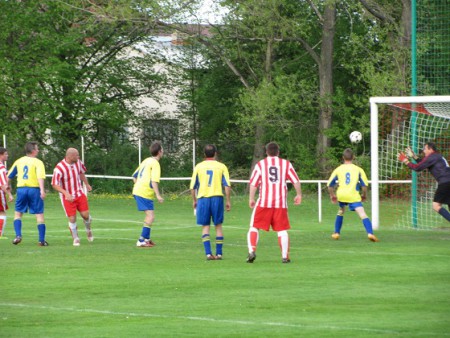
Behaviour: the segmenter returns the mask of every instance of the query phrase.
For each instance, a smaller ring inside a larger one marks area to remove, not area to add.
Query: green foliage
[[[280,144],[283,156],[290,159],[306,179],[328,174],[318,170],[315,150],[319,139],[320,81],[318,74],[318,59],[321,55],[322,20],[318,17],[328,2],[287,0],[255,1],[215,1],[227,9],[223,24],[210,27],[213,36],[191,36],[182,47],[186,55],[176,66],[170,63],[170,79],[162,72],[155,72],[156,62],[170,62],[150,47],[145,54],[126,54],[139,41],[151,46],[148,36],[157,32],[187,31],[184,23],[193,19],[200,1],[96,1],[0,1],[0,90],[0,114],[3,120],[11,122],[2,125],[2,132],[19,145],[30,139],[37,139],[47,151],[42,154],[47,163],[56,163],[68,146],[78,143],[82,134],[94,145],[89,151],[95,156],[89,159],[95,169],[106,174],[129,175],[132,166],[107,159],[113,146],[128,156],[137,150],[126,150],[126,137],[134,141],[140,136],[124,129],[141,124],[141,115],[148,119],[155,112],[143,111],[138,98],[149,95],[157,101],[161,88],[181,87],[178,105],[180,115],[189,121],[181,134],[181,154],[167,156],[162,162],[164,175],[190,176],[191,150],[186,144],[193,139],[197,140],[199,161],[204,143],[215,143],[219,148],[221,160],[228,165],[235,178],[247,178],[257,145],[276,140]],[[326,153],[329,169],[339,163],[343,148],[352,146],[360,157],[368,156],[370,133],[368,102],[370,96],[402,95],[409,92],[409,52],[405,46],[402,28],[404,8],[401,1],[378,0],[375,7],[392,20],[378,21],[358,2],[343,2],[337,6],[333,62],[332,127],[324,132],[332,141]],[[420,50],[420,56],[426,58],[431,50],[441,51],[443,47],[428,36],[423,41],[426,50]],[[348,134],[354,129],[364,134],[363,144],[354,146],[349,143]],[[114,183],[113,191],[129,190],[128,181]],[[97,182],[99,191],[109,190],[103,183]],[[177,184],[167,183],[173,190]],[[200,38],[207,43],[198,44]],[[236,68],[231,72],[230,63]]]
[[[94,146],[86,151],[85,163],[89,170],[88,174],[126,177],[129,179],[114,179],[90,178],[91,184],[95,193],[110,193],[114,194],[121,193],[131,193],[133,183],[131,179],[132,175],[139,165],[139,157],[137,145],[127,142],[122,142],[118,139],[114,139],[109,149],[98,148]],[[188,156],[184,157],[180,157],[170,153],[166,153],[160,161],[162,176],[171,178],[176,177],[190,177],[192,174],[192,161]],[[160,182],[161,191],[165,193],[181,193],[189,188],[189,182],[179,181],[164,180]],[[148,149],[144,148],[141,155],[143,160],[150,156]]]
[[[108,150],[94,146],[86,150],[85,161],[89,174],[115,176],[124,176],[130,178],[127,180],[90,178],[90,183],[96,193],[130,193],[133,185],[131,178],[132,175],[139,164],[138,150],[136,145],[128,143],[122,143],[115,139]]]
[[[406,38],[401,26],[401,21],[407,19],[402,17],[402,6],[399,2],[385,1],[378,1],[379,8],[383,8],[385,17],[391,17],[394,22],[379,22],[357,3],[350,6],[349,11],[341,13],[342,18],[338,21],[342,37],[338,40],[340,48],[336,50],[337,71],[339,75],[344,73],[344,77],[339,76],[338,82],[345,90],[347,94],[361,94],[366,95],[365,99],[371,96],[397,96],[409,94],[410,78],[409,74],[410,56],[410,47],[400,42]]]
[[[232,142],[234,132],[227,127],[239,128],[239,140],[250,148],[255,142],[264,143],[271,140],[279,142],[284,149],[288,149],[287,156],[300,162],[306,160],[309,176],[317,175],[316,158],[310,153],[316,149],[320,106],[317,64],[312,52],[305,53],[304,45],[314,46],[316,57],[320,56],[321,23],[310,4],[281,0],[262,3],[255,1],[222,1],[229,11],[225,18],[225,25],[217,28],[216,34],[210,40],[233,65],[247,84],[239,90],[239,98],[228,96],[230,100],[228,106],[234,110],[225,116],[234,120],[233,124],[214,124],[224,116],[220,110],[215,116],[211,112],[220,100],[206,92],[204,100],[211,108],[207,114],[199,109],[199,121],[203,118],[210,123],[200,126],[199,134],[206,128],[208,135],[227,134],[227,139]],[[330,160],[329,169],[339,161],[343,149],[351,145],[347,135],[353,130],[360,130],[365,137],[361,145],[364,157],[370,141],[369,111],[367,107],[369,96],[399,94],[405,91],[407,82],[404,66],[407,54],[404,48],[393,48],[394,33],[399,34],[400,28],[389,23],[380,24],[365,15],[359,2],[338,6],[333,75],[334,86],[332,127],[324,133],[333,140],[325,155]],[[402,12],[398,7],[385,3],[382,8],[393,17],[399,17]],[[210,76],[217,78],[217,73],[212,75],[219,66],[213,62],[200,80],[205,81]],[[215,92],[225,87],[228,81],[216,81]],[[320,13],[325,5],[321,2],[314,2]],[[264,132],[262,136],[255,134],[256,125]]]
[[[0,114],[9,122],[3,130],[7,135],[19,139],[22,144],[25,140],[34,139],[41,142],[42,146],[57,151],[78,140],[81,135],[87,136],[98,145],[103,146],[98,138],[99,129],[106,129],[112,132],[120,132],[128,122],[134,120],[137,101],[139,97],[154,92],[155,88],[163,84],[164,76],[155,72],[153,68],[155,61],[151,53],[141,56],[124,56],[131,51],[130,47],[140,41],[148,38],[149,30],[136,24],[120,21],[108,21],[97,15],[91,4],[84,1],[75,1],[70,6],[64,2],[31,0],[22,2],[6,1],[0,2],[0,60],[0,70],[3,75],[0,79]]]

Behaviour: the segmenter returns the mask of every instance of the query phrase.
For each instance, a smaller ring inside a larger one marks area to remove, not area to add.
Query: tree
[[[324,155],[331,142],[326,133],[331,126],[332,116],[333,77],[333,56],[336,10],[336,5],[334,1],[328,1],[323,4],[323,16],[317,6],[312,3],[307,4],[296,1],[279,0],[267,2],[253,1],[246,1],[221,1],[230,10],[225,17],[223,25],[214,27],[216,31],[213,37],[209,40],[198,36],[198,41],[207,47],[221,59],[238,78],[243,86],[242,94],[246,103],[245,108],[248,117],[253,115],[254,133],[254,148],[252,166],[264,156],[263,146],[267,138],[267,122],[266,115],[273,115],[274,112],[267,112],[268,106],[258,105],[256,98],[261,97],[257,94],[260,84],[264,89],[273,84],[273,79],[277,76],[274,72],[281,71],[281,67],[276,67],[278,60],[283,58],[286,50],[282,44],[293,43],[302,45],[317,65],[318,101],[318,125],[316,154],[322,171],[326,171],[326,160]],[[316,34],[318,26],[322,34]],[[315,50],[320,45],[320,52]]]
[[[124,21],[110,21],[97,12],[98,7],[93,7],[91,1],[72,1],[69,6],[63,2],[30,0],[26,1],[1,1],[0,6],[0,70],[2,75],[0,79],[0,110],[2,119],[10,122],[1,129],[7,134],[16,136],[19,143],[32,138],[51,148],[59,149],[78,141],[80,135],[86,135],[100,146],[108,147],[105,134],[122,132],[124,127],[136,118],[137,103],[140,97],[154,94],[165,82],[165,75],[155,71],[156,57],[150,53],[130,55],[131,48],[138,42],[148,39],[150,27]]]
[[[292,56],[292,48],[284,48],[283,44],[295,41],[289,35],[295,20],[298,15],[298,10],[294,11],[295,15],[290,15],[293,5],[285,6],[286,1],[274,1],[262,3],[256,1],[234,2],[223,2],[228,5],[229,13],[226,17],[223,25],[213,27],[215,32],[211,38],[198,37],[198,41],[206,46],[210,52],[208,57],[218,57],[232,72],[242,84],[240,104],[241,112],[238,122],[241,136],[245,135],[246,130],[252,129],[251,135],[253,139],[253,151],[252,166],[264,156],[264,145],[270,138],[276,121],[285,120],[288,111],[282,111],[278,106],[259,104],[267,90],[274,94],[281,94],[283,91],[269,89],[274,87],[274,79],[286,72],[293,74],[292,69],[296,67],[286,67],[279,59],[290,62],[285,56]],[[293,119],[300,119],[300,114]],[[277,117],[274,121],[273,117]]]
[[[190,86],[206,98],[201,98],[192,91],[186,96],[193,101],[191,109],[195,134],[214,135],[225,135],[224,139],[232,142],[232,128],[239,128],[239,141],[253,143],[252,163],[263,157],[263,145],[269,140],[282,140],[284,149],[289,149],[292,158],[312,158],[319,164],[317,172],[326,175],[329,166],[326,162],[348,144],[347,133],[353,129],[367,128],[367,101],[369,96],[376,94],[386,95],[406,86],[398,86],[397,72],[402,70],[407,63],[395,61],[406,60],[405,49],[395,50],[393,42],[401,36],[394,23],[405,13],[405,9],[399,11],[399,0],[391,4],[387,1],[379,0],[379,7],[372,1],[370,11],[364,9],[362,2],[275,0],[261,2],[256,0],[237,1],[221,0],[215,1],[228,8],[223,23],[210,25],[214,34],[206,36],[201,34],[202,26],[187,25],[186,22],[193,22],[198,1],[140,1],[140,9],[134,12],[128,1],[115,0],[102,2],[108,5],[96,7],[96,11],[112,22],[129,22],[143,24],[156,31],[178,31],[203,46],[206,67],[194,71],[188,69],[189,74],[196,77]],[[225,98],[211,93],[218,93],[220,89],[229,94],[229,105],[220,110],[222,116],[211,116],[212,102],[225,102]],[[380,22],[374,19],[372,12],[379,13],[380,8],[385,10],[386,21]],[[227,67],[236,79],[232,81],[222,70]],[[230,94],[240,81],[241,85],[238,96]],[[225,116],[234,123],[222,124]],[[220,87],[212,87],[211,82]],[[232,88],[224,88],[231,83]]]
[[[274,86],[274,79],[292,76],[296,78],[302,69],[304,78],[315,77],[317,86],[317,100],[311,100],[315,106],[305,110],[317,116],[316,156],[319,160],[322,171],[325,171],[325,153],[331,142],[327,135],[332,119],[333,75],[333,59],[336,7],[335,1],[320,2],[318,6],[311,1],[307,3],[294,0],[277,0],[262,2],[253,0],[239,1],[220,1],[228,10],[223,25],[215,25],[213,36],[207,38],[187,28],[185,22],[180,22],[180,12],[176,11],[181,8],[192,14],[197,1],[184,1],[178,6],[171,6],[171,1],[162,9],[157,6],[155,2],[143,2],[141,8],[148,8],[140,18],[162,29],[176,30],[194,38],[208,49],[207,57],[217,57],[227,66],[243,85],[241,102],[243,121],[248,121],[247,126],[253,122],[253,135],[254,143],[252,165],[264,156],[263,144],[270,138],[271,120],[266,116],[289,116],[274,106],[270,112],[267,105],[258,105],[259,91],[263,93],[269,88]],[[108,8],[107,16],[116,15],[116,21],[123,13],[118,9],[125,4],[119,2],[114,9]],[[302,51],[297,50],[300,44],[312,58],[305,62]],[[280,60],[295,64],[299,67],[285,67]],[[272,90],[271,93],[280,94],[284,91]],[[300,121],[304,114],[299,114],[295,118]],[[310,94],[310,85],[304,93]],[[302,62],[292,61],[300,57]],[[311,67],[311,63],[315,63],[317,67]]]
[[[382,0],[360,0],[361,4],[370,14],[366,15],[368,22],[368,26],[374,27],[372,33],[379,41],[378,45],[382,45],[384,55],[386,59],[382,66],[382,71],[372,75],[388,77],[396,81],[389,87],[381,88],[381,92],[377,86],[376,82],[372,84],[374,90],[379,91],[381,96],[396,95],[400,96],[405,95],[409,95],[410,83],[410,74],[411,20],[411,0],[398,0],[394,2]],[[374,18],[377,24],[370,23]]]

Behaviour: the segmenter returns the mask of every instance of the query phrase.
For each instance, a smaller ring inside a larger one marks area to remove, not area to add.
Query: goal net
[[[437,184],[434,178],[427,169],[420,172],[413,171],[397,160],[397,154],[409,146],[419,157],[425,143],[430,141],[435,143],[439,152],[449,161],[450,157],[450,96],[425,96],[421,97],[374,97],[370,99],[371,107],[371,169],[372,191],[372,219],[375,230],[380,225],[421,229],[428,229],[449,227],[449,222],[433,210],[432,203]]]

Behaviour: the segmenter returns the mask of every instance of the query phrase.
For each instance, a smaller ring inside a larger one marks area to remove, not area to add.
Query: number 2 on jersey
[[[28,180],[29,176],[28,178],[28,173],[29,169],[27,165],[25,165],[23,169],[23,177],[22,177],[24,180]]]

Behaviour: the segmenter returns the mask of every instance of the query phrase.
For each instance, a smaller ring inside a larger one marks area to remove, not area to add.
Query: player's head
[[[270,142],[265,146],[266,154],[269,156],[278,156],[279,154],[279,148],[278,144],[274,142]]]
[[[0,161],[6,161],[8,156],[7,149],[3,147],[0,147]]]
[[[433,142],[427,142],[426,144],[425,142],[424,151],[426,147],[427,148],[429,149],[427,150],[432,150],[433,152],[437,152],[437,148],[435,143]]]
[[[215,157],[217,150],[215,146],[216,145],[209,144],[207,145],[206,145],[204,149],[204,153],[206,158],[211,158]]]
[[[25,146],[25,152],[27,155],[31,155],[33,152],[38,151],[38,142],[34,141],[30,141],[32,142],[27,142]]]
[[[352,150],[353,149],[348,148],[346,149],[345,149],[343,153],[343,157],[344,161],[352,161],[354,158],[354,154]]]
[[[79,159],[79,153],[77,149],[75,148],[68,148],[66,152],[66,156],[65,157],[67,162],[72,163],[74,163],[78,161]]]
[[[150,145],[149,149],[152,156],[158,156],[159,153],[163,151],[163,149],[161,143],[159,141],[155,141]]]

